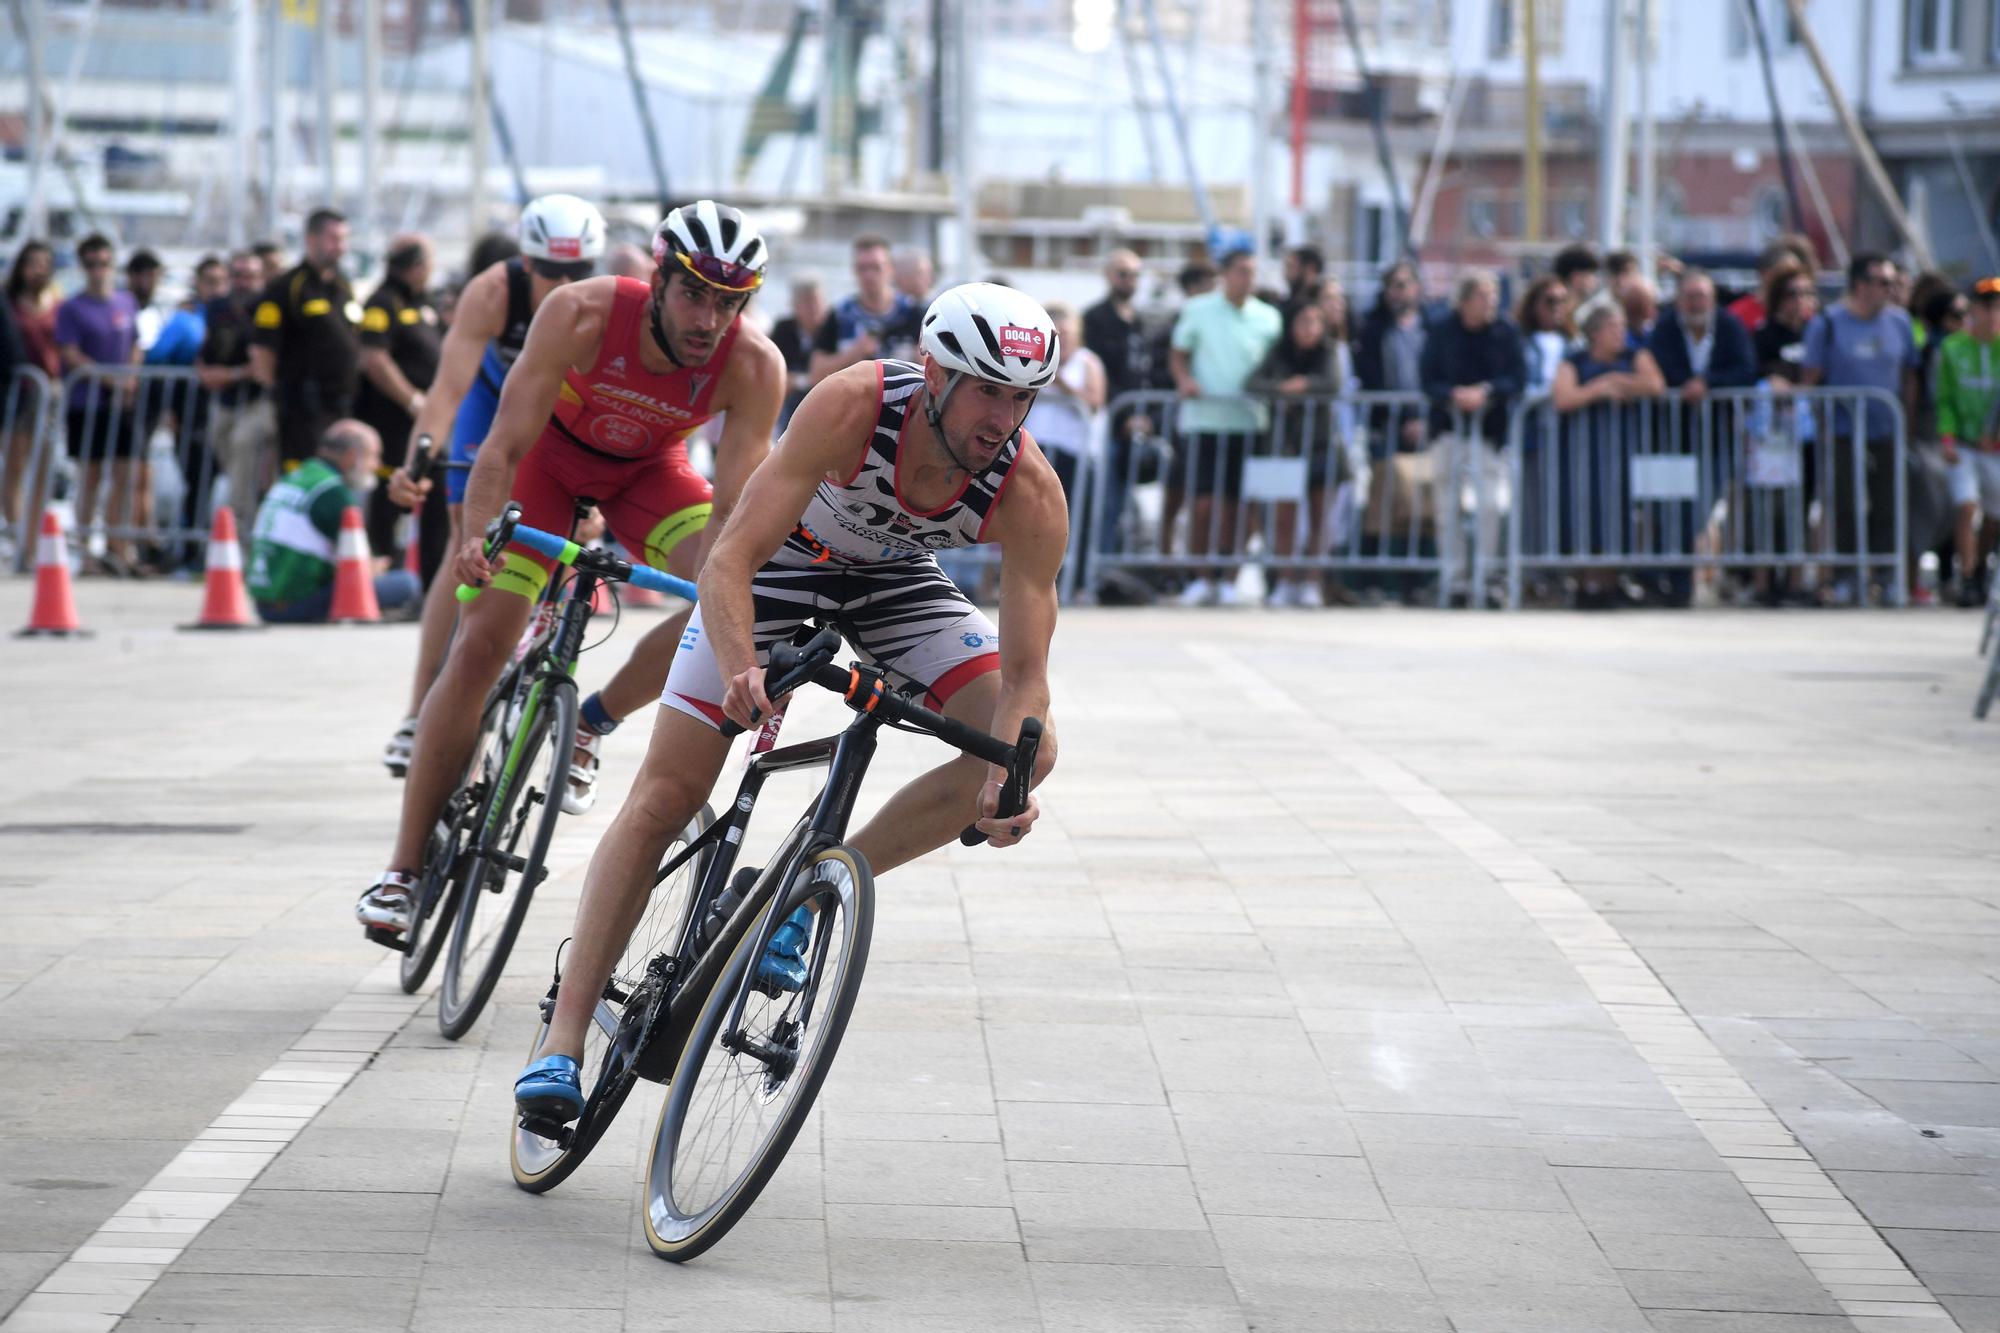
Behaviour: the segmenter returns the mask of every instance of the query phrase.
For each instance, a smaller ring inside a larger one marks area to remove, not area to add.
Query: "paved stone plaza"
[[[600,810],[562,825],[554,870],[499,999],[463,1043],[439,1038],[432,996],[403,997],[347,913],[385,853],[398,794],[376,757],[400,712],[412,627],[179,635],[198,588],[94,583],[80,592],[87,643],[1,642],[0,981],[0,1311],[6,1333],[142,1330],[1077,1330],[1359,1330],[1368,1333],[1927,1333],[2000,1329],[2000,723],[1972,723],[1974,620],[1948,612],[1616,614],[1081,612],[1064,617],[1054,674],[1062,756],[1038,834],[1010,853],[954,848],[886,878],[863,996],[820,1105],[772,1189],[721,1247],[686,1267],[653,1259],[639,1231],[639,1178],[660,1094],[646,1086],[581,1173],[547,1197],[519,1193],[506,1169],[509,1091],[590,851],[643,746],[643,722],[611,738]],[[893,736],[875,770],[876,797],[940,753]],[[828,697],[795,711],[794,736],[842,716]],[[29,585],[0,583],[0,622],[24,620]],[[585,683],[601,681],[618,646],[586,658]]]

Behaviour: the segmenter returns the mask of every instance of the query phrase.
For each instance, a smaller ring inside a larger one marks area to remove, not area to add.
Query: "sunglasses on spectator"
[[[1816,295],[1816,288],[1809,285],[1799,285],[1784,289],[1783,296],[1789,298],[1808,298]]]
[[[1557,307],[1565,303],[1566,297],[1560,293],[1546,293],[1539,299],[1539,303],[1544,306]]]
[[[114,266],[109,258],[101,258],[83,259],[80,265],[87,270],[108,269]]]

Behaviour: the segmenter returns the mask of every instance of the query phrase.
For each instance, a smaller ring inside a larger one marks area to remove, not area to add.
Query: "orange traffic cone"
[[[253,611],[244,582],[242,555],[233,513],[228,506],[219,506],[215,511],[206,557],[206,593],[204,605],[198,622],[180,627],[184,629],[248,629],[263,628]]]
[[[67,560],[67,549],[58,512],[51,506],[45,510],[38,543],[35,599],[28,622],[15,637],[50,636],[86,636],[90,633],[83,628],[76,609]]]
[[[343,512],[339,537],[333,596],[328,618],[329,623],[378,623],[381,618],[374,588],[372,559],[360,508],[350,505]]]

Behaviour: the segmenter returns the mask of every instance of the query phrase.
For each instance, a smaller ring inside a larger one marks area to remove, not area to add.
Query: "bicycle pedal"
[[[566,1150],[570,1147],[573,1137],[572,1125],[555,1122],[546,1118],[531,1116],[522,1116],[519,1122],[520,1128],[529,1133],[555,1143],[560,1148]]]
[[[399,953],[406,953],[408,949],[408,935],[398,933],[382,927],[364,926],[364,937],[371,942],[393,950]]]

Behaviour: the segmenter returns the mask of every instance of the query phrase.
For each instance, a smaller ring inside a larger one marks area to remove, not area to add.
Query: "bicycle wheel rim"
[[[575,741],[577,702],[574,684],[563,679],[549,683],[510,782],[496,776],[487,804],[470,836],[493,851],[523,858],[518,871],[483,858],[471,864],[464,879],[440,996],[440,1030],[449,1038],[461,1036],[476,1020],[501,975],[532,899],[561,808],[561,798]]]
[[[647,964],[658,955],[675,951],[686,928],[703,858],[696,857],[651,889],[646,907],[614,969],[611,987],[629,997],[623,1005],[612,996],[600,997],[594,1022],[587,1031],[581,1069],[587,1100],[567,1148],[523,1128],[516,1120],[511,1137],[510,1164],[518,1186],[535,1193],[555,1187],[580,1165],[618,1113],[635,1082],[632,1051],[625,1051],[617,1068],[610,1063],[614,1042],[633,1002],[650,1003],[653,992],[645,986]],[[713,817],[705,806],[668,849],[663,861],[670,860],[707,828]],[[546,1019],[537,1025],[528,1056],[531,1062],[544,1044],[548,1027]]]
[[[481,780],[498,770],[500,756],[494,752],[504,738],[499,722],[515,685],[511,673],[488,694],[473,754],[439,824],[446,838],[441,846],[436,832],[427,850],[421,885],[423,892],[409,932],[400,980],[406,994],[419,989],[438,959],[454,928],[463,876],[459,863],[483,803]]]
[[[717,1242],[749,1208],[782,1160],[812,1106],[851,1013],[865,963],[872,918],[872,883],[864,860],[850,848],[836,847],[815,855],[780,902],[778,921],[809,901],[818,909],[805,961],[817,984],[771,1001],[753,990],[745,1004],[743,1034],[769,1041],[780,1018],[797,1015],[802,995],[813,994],[812,1011],[798,1040],[795,1064],[776,1086],[763,1062],[732,1053],[720,1044],[764,932],[748,931],[736,944],[689,1035],[669,1087],[647,1172],[645,1228],[650,1247],[675,1262],[691,1259]]]

